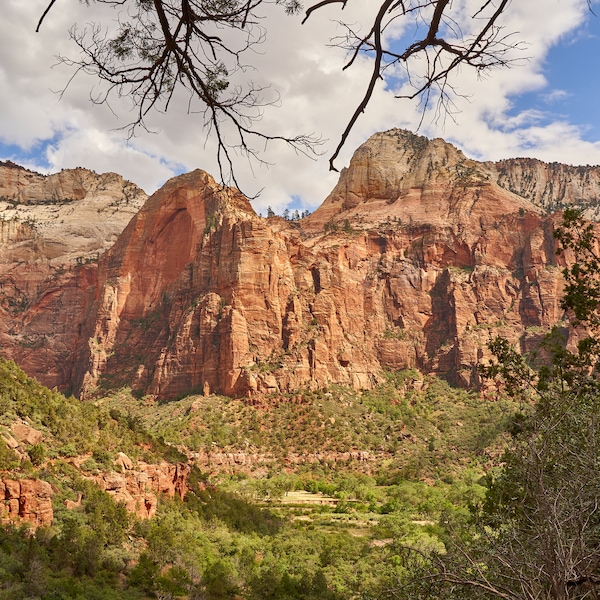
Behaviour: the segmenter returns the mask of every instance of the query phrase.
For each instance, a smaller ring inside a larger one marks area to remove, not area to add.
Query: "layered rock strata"
[[[46,481],[28,479],[16,480],[4,477],[0,482],[0,497],[4,500],[0,505],[0,524],[5,524],[24,521],[29,523],[34,528],[42,526],[48,526],[52,523],[53,517],[52,498],[54,491],[51,485]]]
[[[473,162],[443,140],[430,141],[398,130],[376,135],[358,150],[334,190],[318,210],[300,223],[258,218],[245,198],[234,190],[223,189],[201,170],[172,180],[151,198],[100,262],[95,298],[86,319],[88,343],[75,362],[79,367],[73,383],[85,396],[103,387],[130,385],[135,389],[167,399],[200,388],[232,395],[289,391],[302,386],[321,386],[334,382],[365,388],[375,384],[383,368],[415,367],[443,375],[461,385],[477,385],[477,367],[487,355],[487,342],[498,333],[525,346],[563,317],[559,304],[562,283],[552,233],[555,221],[529,200],[499,186],[489,165]]]
[[[0,350],[5,357],[14,359],[29,373],[35,375],[50,387],[68,388],[70,384],[74,346],[82,342],[78,337],[84,314],[96,284],[97,258],[112,245],[133,215],[139,210],[147,195],[136,186],[111,173],[99,175],[86,169],[66,170],[54,175],[45,176],[29,171],[11,163],[0,163]]]
[[[93,478],[100,488],[104,490],[117,502],[122,502],[128,511],[134,513],[142,519],[151,518],[156,512],[158,501],[158,495],[165,495],[172,498],[176,496],[183,500],[187,492],[187,480],[191,470],[191,466],[183,463],[173,464],[163,462],[159,464],[149,464],[141,462],[136,465],[124,470],[120,473],[115,472],[102,474]]]
[[[126,384],[140,393],[166,399],[198,390],[235,395],[282,393],[299,388],[339,383],[367,389],[379,380],[382,370],[415,367],[469,387],[479,385],[477,366],[488,357],[487,343],[499,333],[525,350],[536,344],[542,334],[565,317],[560,308],[562,265],[556,260],[553,230],[559,217],[548,211],[570,203],[585,206],[591,215],[597,204],[600,176],[597,168],[556,166],[521,158],[496,164],[475,162],[441,139],[429,140],[397,129],[375,135],[359,149],[322,207],[300,222],[257,216],[246,198],[234,189],[223,188],[202,170],[174,178],[148,200],[91,272],[84,265],[68,271],[60,286],[28,305],[25,318],[9,320],[4,339],[23,339],[32,322],[52,323],[60,343],[20,357],[23,367],[46,384],[65,386],[86,397]]]

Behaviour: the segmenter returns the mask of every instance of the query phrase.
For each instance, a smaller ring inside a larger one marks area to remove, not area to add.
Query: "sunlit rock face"
[[[121,473],[113,472],[90,476],[89,478],[96,482],[98,486],[109,494],[116,502],[121,503],[130,512],[135,513],[139,519],[146,519],[153,517],[156,513],[159,496],[177,497],[183,500],[188,490],[187,482],[191,469],[191,465],[182,463],[172,464],[164,462],[157,464],[149,464],[138,460],[135,465],[132,464],[123,469]],[[67,508],[74,508],[78,505],[74,502],[71,506],[67,504]]]
[[[129,221],[139,211],[147,196],[143,191],[118,175],[109,173],[100,175],[85,169],[64,170],[55,175],[45,176],[29,171],[11,163],[0,163],[0,352],[6,357],[14,359],[30,374],[35,376],[49,386],[65,389],[70,386],[75,346],[82,343],[79,335],[85,310],[95,290],[98,257],[112,246]]]
[[[0,506],[0,521],[1,525],[29,523],[33,529],[51,525],[53,518],[52,496],[56,492],[48,482],[34,479],[27,479],[15,480],[8,478],[6,473],[4,478],[0,480],[0,492],[4,501]]]
[[[525,349],[535,344],[546,330],[564,317],[559,306],[562,281],[552,233],[557,217],[547,211],[569,203],[584,204],[591,215],[597,202],[598,169],[550,165],[522,159],[494,164],[475,162],[441,139],[431,140],[398,130],[377,134],[359,148],[331,194],[311,216],[296,222],[258,217],[245,197],[236,190],[222,187],[201,170],[172,179],[147,201],[96,264],[80,264],[65,270],[59,290],[50,286],[68,312],[57,310],[55,296],[41,297],[24,312],[61,330],[60,361],[51,344],[22,365],[42,381],[66,387],[84,396],[127,385],[141,393],[167,399],[198,390],[235,395],[289,391],[299,387],[319,387],[334,382],[365,389],[377,383],[383,370],[413,367],[443,376],[460,385],[478,386],[477,366],[488,357],[487,343],[500,333]],[[16,328],[27,329],[23,315],[10,314],[4,326],[5,338],[14,344]],[[49,375],[58,363],[68,365],[60,375]],[[30,240],[30,232],[11,233]]]

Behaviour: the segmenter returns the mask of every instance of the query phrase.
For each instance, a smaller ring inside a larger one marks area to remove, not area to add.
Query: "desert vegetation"
[[[43,441],[29,446],[27,456],[0,443],[2,467],[17,478],[39,478],[55,487],[53,525],[31,532],[27,525],[5,525],[0,546],[0,598],[358,598],[383,593],[404,571],[396,552],[403,543],[426,550],[442,546],[440,518],[449,512],[466,515],[486,497],[484,470],[501,447],[505,418],[511,411],[511,401],[486,402],[433,378],[423,379],[415,372],[391,373],[379,388],[362,394],[340,387],[297,394],[295,398],[269,398],[263,406],[252,406],[240,400],[217,396],[191,397],[159,405],[148,399],[137,400],[126,390],[94,403],[80,401],[43,388],[11,362],[0,360],[1,427],[7,437],[14,421],[22,421],[43,434]],[[156,516],[142,522],[89,479],[94,473],[119,471],[113,459],[122,451],[134,460],[187,462],[200,454],[242,452],[259,458],[244,469],[193,467],[185,500],[161,498]],[[321,458],[290,464],[290,453],[304,458],[319,449]],[[349,448],[360,451],[365,460],[345,457]],[[76,508],[67,508],[64,501],[80,498]]]

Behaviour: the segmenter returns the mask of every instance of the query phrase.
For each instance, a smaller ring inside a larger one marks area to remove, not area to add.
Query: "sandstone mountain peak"
[[[600,220],[600,166],[574,166],[557,163],[546,163],[537,159],[529,158],[504,159],[494,164],[492,173],[501,187],[529,200],[547,212],[551,212],[575,205],[582,207],[587,218],[594,220]]]
[[[0,341],[3,351],[44,382],[89,396],[126,385],[140,393],[168,399],[197,389],[235,395],[279,393],[336,382],[363,388],[375,385],[384,368],[418,367],[464,385],[479,385],[477,367],[488,355],[487,342],[499,333],[526,349],[547,329],[561,320],[561,269],[555,255],[553,207],[576,203],[592,209],[599,204],[600,177],[596,168],[576,168],[522,159],[492,163],[476,162],[442,139],[430,140],[397,129],[375,135],[359,148],[321,208],[300,222],[260,218],[240,191],[220,185],[201,169],[173,178],[148,199],[97,262],[84,260],[36,279],[34,286],[16,258],[4,271]],[[41,258],[38,228],[27,230],[25,224],[10,240],[13,249],[21,243],[39,248],[27,259],[29,265]],[[61,182],[63,193],[75,193],[74,183],[93,176],[80,172]],[[111,179],[122,207],[128,184]]]
[[[3,163],[0,167],[0,228],[3,247],[3,262],[48,262],[55,265],[94,259],[113,244],[129,220],[141,207],[147,196],[141,189],[114,173],[99,174],[83,168],[66,170],[50,175],[42,175],[22,168],[18,169],[11,164]]]
[[[61,385],[70,378],[71,364],[64,359],[72,353],[73,324],[80,323],[82,307],[90,287],[95,285],[96,265],[99,256],[114,244],[128,222],[140,209],[147,197],[143,190],[114,173],[98,174],[86,169],[64,170],[54,175],[43,175],[5,163],[0,166],[0,346],[4,354],[15,358],[31,373],[36,375],[50,386]]]
[[[393,130],[375,134],[356,151],[348,168],[343,170],[338,183],[323,204],[308,220],[308,228],[312,223],[358,221],[372,227],[391,219],[418,224],[452,225],[469,224],[472,233],[480,232],[481,228],[498,221],[505,215],[524,210],[539,212],[538,208],[525,198],[516,194],[508,193],[497,184],[493,166],[466,158],[460,150],[441,139],[430,140],[403,130]]]
[[[93,171],[80,167],[73,169],[64,169],[57,173],[46,175],[40,174],[21,167],[10,161],[0,162],[0,196],[4,200],[16,204],[57,204],[67,201],[81,200],[87,196],[100,194],[120,185],[132,195],[143,193],[137,186],[124,180],[120,175],[113,173],[98,174]]]
[[[177,206],[186,210],[194,210],[194,205],[202,205],[205,214],[211,215],[215,213],[235,215],[257,216],[247,198],[235,188],[228,187],[216,182],[212,176],[201,169],[197,169],[191,172],[173,177],[164,184],[149,200],[146,211],[151,211],[161,204]]]

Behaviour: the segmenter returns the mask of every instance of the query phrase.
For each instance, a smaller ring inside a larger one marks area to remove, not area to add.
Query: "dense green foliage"
[[[126,390],[93,405],[48,390],[26,377],[14,363],[0,359],[1,430],[9,436],[11,424],[20,419],[44,434],[43,442],[28,446],[28,456],[21,457],[2,443],[0,457],[13,477],[38,477],[55,485],[53,526],[29,536],[26,528],[4,527],[0,544],[0,598],[123,598],[346,599],[376,597],[408,572],[401,553],[404,545],[430,552],[441,546],[439,519],[445,514],[465,515],[471,505],[480,505],[486,493],[480,479],[499,443],[498,435],[510,412],[508,402],[486,402],[431,377],[424,381],[414,372],[391,374],[379,388],[362,394],[338,387],[318,392],[302,392],[302,402],[287,397],[258,408],[227,397],[193,397],[158,405],[149,399],[135,400]],[[194,467],[185,501],[162,498],[155,518],[141,522],[85,477],[92,473],[115,471],[114,458],[119,450],[140,460],[182,459],[185,448],[226,452],[236,449],[255,452],[268,458],[244,472],[206,475]],[[316,447],[326,452],[320,461],[297,464],[290,470],[289,453],[313,453]],[[368,461],[334,461],[334,454],[351,450],[370,452]],[[82,495],[80,507],[67,509],[62,502]]]
[[[31,445],[28,450],[32,465],[39,466],[48,457],[69,457],[90,453],[101,462],[111,465],[114,453],[121,451],[129,455],[151,461],[159,458],[173,462],[182,460],[182,456],[158,437],[148,434],[139,420],[129,415],[123,414],[116,409],[109,410],[88,402],[82,402],[74,398],[67,398],[58,392],[49,390],[30,378],[12,362],[0,358],[0,427],[7,427],[18,418],[25,420],[32,426],[46,434],[51,443],[48,447],[41,444]],[[6,468],[14,467],[14,458],[10,451],[5,451],[0,442],[0,464]]]

